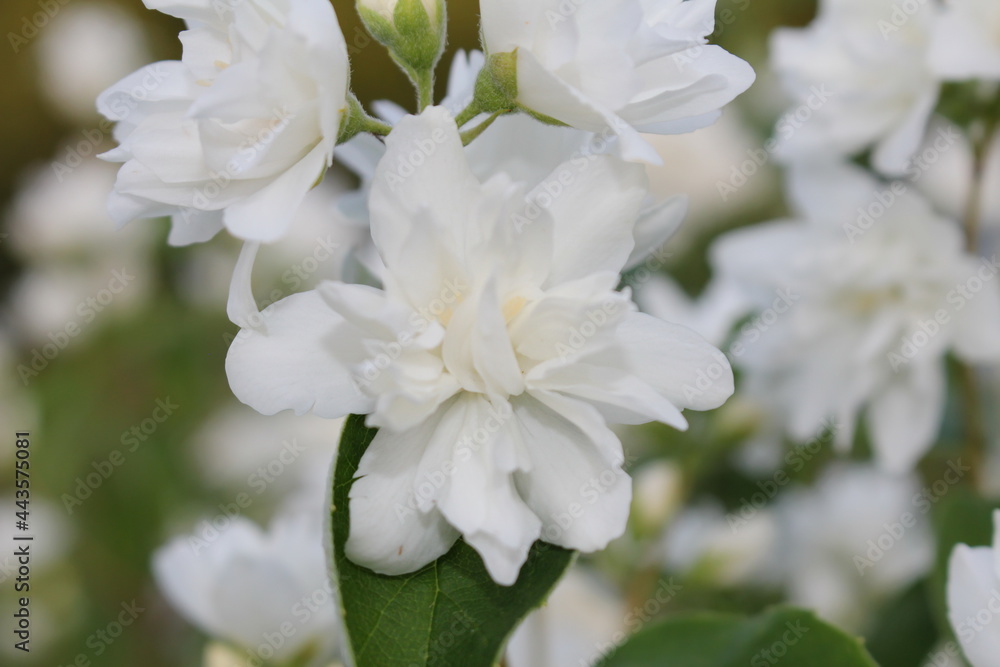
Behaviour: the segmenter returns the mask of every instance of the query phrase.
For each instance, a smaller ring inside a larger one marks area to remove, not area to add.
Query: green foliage
[[[535,544],[517,582],[511,588],[494,584],[477,553],[461,540],[441,559],[414,573],[397,577],[379,575],[350,561],[344,553],[350,527],[349,492],[362,457],[377,432],[364,426],[364,417],[352,416],[345,427],[334,472],[332,520],[335,584],[339,589],[348,643],[358,667],[412,667],[418,665],[477,667],[488,667],[496,662],[508,637],[523,618],[541,604],[574,559],[573,552],[542,543]]]
[[[791,666],[828,667],[875,667],[876,663],[866,651],[859,640],[820,620],[810,612],[791,608],[776,608],[760,616],[749,618],[732,615],[700,614],[666,620],[639,632],[599,663],[599,667],[662,667],[666,665],[681,667],[765,667],[779,663]]]

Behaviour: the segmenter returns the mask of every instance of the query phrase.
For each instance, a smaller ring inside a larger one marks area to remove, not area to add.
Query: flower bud
[[[396,61],[412,76],[417,76],[433,69],[443,53],[446,40],[446,6],[444,0],[358,0],[358,10],[364,24],[375,39],[388,48]]]

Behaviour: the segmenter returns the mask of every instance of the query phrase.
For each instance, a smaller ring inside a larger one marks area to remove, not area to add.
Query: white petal
[[[454,120],[444,108],[432,107],[419,116],[410,116],[401,120],[387,140],[387,150],[376,171],[370,201],[373,238],[387,267],[404,275],[403,269],[422,259],[414,256],[410,249],[414,226],[412,221],[418,214],[441,230],[435,237],[453,236],[470,222],[480,185],[470,170]],[[447,240],[429,239],[439,244]]]
[[[875,148],[872,158],[873,165],[878,171],[890,175],[902,175],[907,169],[912,158],[922,145],[929,121],[938,101],[938,86],[936,81],[931,89],[914,102],[912,109],[896,123],[894,128]]]
[[[623,456],[618,461],[609,463],[599,450],[609,446],[594,444],[597,439],[617,443],[617,438],[602,423],[599,431],[594,431],[595,421],[587,416],[587,406],[573,401],[564,401],[561,406],[572,414],[561,414],[535,399],[525,396],[515,402],[515,419],[529,450],[532,465],[531,471],[516,474],[518,489],[527,504],[543,522],[542,538],[547,542],[589,553],[604,549],[610,541],[620,536],[625,531],[631,500],[631,480],[622,468]]]
[[[326,165],[325,148],[320,144],[305,157],[275,180],[256,193],[228,207],[223,215],[226,228],[236,236],[245,240],[267,242],[273,242],[284,236],[305,196],[322,175]]]
[[[878,461],[888,472],[903,473],[912,471],[921,458],[934,443],[940,429],[945,404],[946,382],[943,366],[938,362],[928,364],[915,365],[903,376],[899,377],[872,402],[869,412],[869,423]]]
[[[1000,338],[997,334],[1000,330],[1000,283],[995,273],[991,280],[983,282],[983,289],[967,302],[956,318],[956,335],[954,343],[955,351],[963,360],[975,363],[983,363],[996,362],[1000,357]],[[990,260],[983,260],[982,266],[987,266]]]
[[[557,4],[550,0],[480,0],[480,5],[483,39],[486,51],[491,54],[507,53],[518,47],[532,47],[533,37],[543,18],[543,11]]]
[[[954,550],[949,561],[947,595],[949,619],[961,644],[966,657],[974,667],[995,667],[997,657],[1000,653],[1000,615],[994,611],[1000,604],[1000,583],[995,572],[996,552],[986,547],[972,548],[960,543]]]
[[[272,415],[285,410],[293,410],[300,415],[311,411],[324,418],[338,418],[352,413],[365,414],[373,409],[372,401],[362,394],[352,379],[346,360],[364,359],[359,332],[350,328],[343,318],[332,310],[317,292],[306,292],[283,299],[263,311],[258,329],[243,329],[232,343],[225,363],[230,385],[236,397],[262,414]]]
[[[227,313],[229,320],[243,329],[252,328],[255,324],[261,324],[263,320],[253,295],[252,288],[252,273],[254,264],[260,245],[256,243],[245,243],[238,258],[231,283],[227,308]]]
[[[612,110],[607,109],[569,85],[544,67],[531,52],[523,50],[518,52],[518,101],[528,108],[580,129],[598,133],[612,134],[619,139],[621,156],[629,161],[659,165],[663,163],[662,159],[653,147],[630,125]]]
[[[381,428],[362,459],[350,495],[350,533],[346,546],[346,553],[351,560],[381,574],[400,575],[416,571],[448,552],[459,536],[436,508],[419,509],[420,498],[428,493],[421,490],[424,483],[434,485],[419,473],[422,469],[440,470],[458,437],[461,423],[446,405],[434,416],[411,430],[395,433]]]
[[[168,238],[169,246],[184,246],[211,240],[224,228],[222,211],[201,211],[194,209],[185,209],[171,216],[171,228]]]
[[[681,409],[710,410],[720,407],[734,392],[734,379],[732,369],[726,356],[696,333],[682,326],[671,324],[642,313],[632,313],[619,325],[616,334],[629,369],[638,377],[657,390],[674,405]]]
[[[559,195],[554,197],[548,211],[554,220],[554,258],[548,285],[556,285],[603,271],[620,272],[635,248],[634,228],[649,187],[643,166],[623,162],[610,156],[597,156],[581,165],[570,162],[559,167],[528,196],[529,201],[537,200],[553,186],[561,186]]]
[[[461,531],[465,540],[482,556],[487,569],[497,583],[510,586],[514,583],[532,545],[539,538],[541,523],[519,496],[512,477],[522,443],[515,439],[516,429],[509,409],[504,412],[494,409],[486,400],[467,394],[454,403],[449,416],[456,427],[451,440],[455,445],[452,462],[454,466],[439,500],[439,508],[451,524]]]
[[[630,104],[619,112],[624,119],[634,125],[639,131],[658,132],[669,128],[657,127],[667,123],[713,114],[747,90],[754,83],[756,75],[752,67],[741,59],[714,45],[700,46],[682,55],[676,54],[644,65],[643,70],[656,72],[650,77],[657,82],[669,82],[669,88],[640,102]]]
[[[625,266],[626,271],[635,268],[664,245],[676,233],[687,214],[689,206],[688,196],[678,195],[644,211],[635,225],[634,232],[635,246]]]

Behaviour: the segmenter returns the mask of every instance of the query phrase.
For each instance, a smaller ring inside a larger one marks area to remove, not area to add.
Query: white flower
[[[258,315],[258,329],[244,328],[231,348],[226,367],[237,397],[266,415],[289,409],[336,418],[348,413],[370,414],[368,424],[381,428],[362,461],[351,495],[351,534],[346,548],[351,559],[384,574],[402,574],[416,570],[447,552],[460,534],[481,554],[494,580],[513,584],[532,544],[539,538],[583,552],[599,550],[624,530],[631,495],[620,443],[605,423],[644,423],[655,419],[684,429],[683,408],[713,409],[732,393],[732,375],[726,358],[691,331],[635,312],[627,293],[616,292],[620,271],[633,251],[633,228],[647,190],[642,168],[606,156],[564,165],[531,192],[502,174],[480,184],[469,167],[454,120],[437,106],[397,124],[374,181],[371,200],[373,238],[386,267],[385,290],[335,283],[283,300]],[[257,319],[236,311],[234,321]]]
[[[308,513],[286,513],[277,516],[266,533],[249,520],[238,517],[212,541],[205,539],[206,533],[177,538],[154,553],[153,568],[159,588],[178,612],[211,637],[228,641],[255,656],[263,645],[278,660],[290,660],[312,647],[328,658],[335,654],[336,621],[333,594],[329,587],[321,526],[312,515],[319,517],[321,512]],[[266,635],[282,634],[286,641],[280,648],[268,643]],[[281,632],[286,623],[294,627],[295,633]]]
[[[501,116],[478,138],[465,149],[470,168],[475,176],[483,181],[503,172],[513,181],[534,184],[540,182],[564,163],[576,160],[591,160],[609,150],[609,138],[565,127],[547,126],[523,114]],[[368,203],[377,165],[385,154],[386,146],[372,135],[360,135],[337,149],[337,159],[359,176],[362,182],[358,192],[340,198],[340,209],[352,222],[354,227],[368,229],[370,215]],[[640,218],[635,228],[636,244],[624,270],[632,270],[668,241],[678,229],[688,210],[687,195],[655,198],[650,194],[646,198]],[[456,115],[471,101],[475,82],[485,62],[485,56],[479,51],[465,52],[459,51],[453,60],[448,81],[448,93],[441,105]],[[380,102],[373,105],[386,121],[395,124],[407,115],[404,109],[389,102]],[[377,259],[370,256],[366,245],[359,250],[359,258],[374,275],[380,276],[383,268]]]
[[[774,512],[783,533],[780,551],[774,555],[787,582],[789,602],[816,610],[823,617],[837,624],[857,630],[862,629],[880,604],[927,573],[934,561],[934,541],[926,518],[931,503],[921,495],[921,486],[916,475],[892,476],[872,466],[837,464],[826,468],[814,488],[793,488],[779,498]],[[801,463],[809,450],[799,450],[786,472],[792,473]]]
[[[791,173],[789,191],[798,219],[755,226],[723,236],[711,251],[717,277],[739,291],[755,317],[745,325],[730,351],[747,374],[745,392],[772,404],[782,415],[789,435],[802,442],[809,439],[829,417],[842,426],[836,434],[840,446],[850,446],[859,412],[867,408],[868,426],[877,459],[887,470],[908,472],[935,441],[942,419],[946,392],[945,355],[952,352],[968,362],[1000,361],[1000,283],[996,258],[980,260],[964,253],[962,235],[956,224],[937,217],[925,201],[904,183],[880,184],[858,168],[842,165],[798,168]]]
[[[58,110],[83,126],[92,127],[95,113],[94,100],[108,86],[149,60],[145,44],[147,40],[138,21],[118,7],[104,3],[74,3],[62,8],[40,35],[38,51],[40,84],[42,90]]]
[[[202,0],[145,0],[147,6],[187,20],[189,29],[181,34],[184,60],[155,63],[132,74],[102,94],[98,102],[101,113],[118,123],[115,134],[121,145],[103,157],[124,164],[109,205],[113,217],[121,224],[140,217],[173,216],[171,243],[181,245],[209,239],[224,226],[236,236],[249,240],[274,241],[283,235],[304,197],[329,166],[345,109],[349,73],[346,47],[331,5],[325,0],[245,0],[228,4]]]
[[[973,79],[1000,80],[1000,4],[993,0],[947,0],[939,10],[932,33],[931,62],[937,72],[947,80],[962,80]]]
[[[937,103],[940,85],[927,60],[933,11],[932,3],[914,3],[914,12],[901,19],[894,18],[894,10],[898,11],[897,0],[825,0],[815,21],[805,29],[779,29],[772,38],[772,64],[796,105],[777,125],[781,156],[798,161],[833,155],[850,156],[871,147],[873,164],[879,171],[895,175],[903,172],[924,136],[926,125]]]
[[[778,522],[770,512],[761,509],[750,521],[741,521],[725,513],[720,505],[713,502],[697,505],[683,510],[670,524],[664,536],[664,565],[670,569],[709,577],[710,581],[727,586],[764,583],[775,579],[775,564],[773,555],[778,534]]]
[[[1000,511],[994,514],[995,533],[992,547],[972,547],[962,544],[955,547],[949,562],[947,591],[948,617],[969,663],[974,667],[996,667],[1000,651]]]
[[[541,608],[529,615],[513,634],[507,648],[506,663],[510,667],[538,667],[592,665],[615,645],[641,621],[635,611],[628,613],[622,596],[616,589],[596,573],[581,566],[574,566],[566,574]],[[675,592],[667,581],[655,594],[653,599],[666,600]]]
[[[706,41],[714,29],[715,0],[596,0],[581,3],[558,0],[480,0],[484,43],[490,55],[516,52],[517,102],[528,109],[580,129],[598,132],[610,130],[620,137],[624,158],[659,164],[662,160],[638,133],[672,134],[690,131],[716,121],[721,108],[750,87],[756,76],[748,64]]]

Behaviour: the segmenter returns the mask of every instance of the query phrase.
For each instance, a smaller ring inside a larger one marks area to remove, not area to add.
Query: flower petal
[[[265,415],[272,415],[285,410],[293,410],[300,415],[311,411],[324,418],[337,418],[352,414],[366,414],[374,408],[372,400],[361,393],[353,380],[346,360],[363,359],[365,354],[360,342],[360,334],[328,306],[316,291],[294,295],[277,302],[262,312],[259,329],[243,329],[232,343],[227,357],[226,368],[232,390],[240,400]]]
[[[648,191],[648,183],[644,168],[639,165],[626,163],[609,156],[596,156],[581,165],[571,161],[559,167],[527,197],[529,201],[545,201],[542,194],[562,191],[557,195],[550,195],[551,203],[547,209],[554,222],[554,255],[548,285],[558,285],[602,271],[620,273],[635,247],[635,224]]]
[[[425,479],[417,473],[424,469],[443,469],[446,458],[459,433],[461,422],[447,405],[422,424],[410,430],[396,433],[381,428],[360,462],[356,480],[350,491],[350,533],[346,546],[346,553],[351,560],[380,574],[401,575],[416,571],[447,553],[457,539],[459,534],[436,508],[420,509],[418,490]]]
[[[616,333],[628,368],[636,375],[658,391],[673,404],[681,409],[710,410],[720,407],[734,392],[734,378],[730,363],[723,353],[714,347],[698,334],[684,327],[668,323],[643,313],[630,313],[619,326]]]
[[[531,444],[528,450],[532,465],[530,471],[515,474],[519,492],[533,512],[544,522],[542,536],[547,542],[589,553],[604,549],[610,541],[620,536],[625,530],[631,502],[631,480],[621,467],[624,461],[619,441],[590,407],[578,401],[544,397],[559,407],[559,412],[533,396],[520,397],[515,403],[515,419],[524,441]],[[618,459],[609,463],[601,450],[618,449]]]

